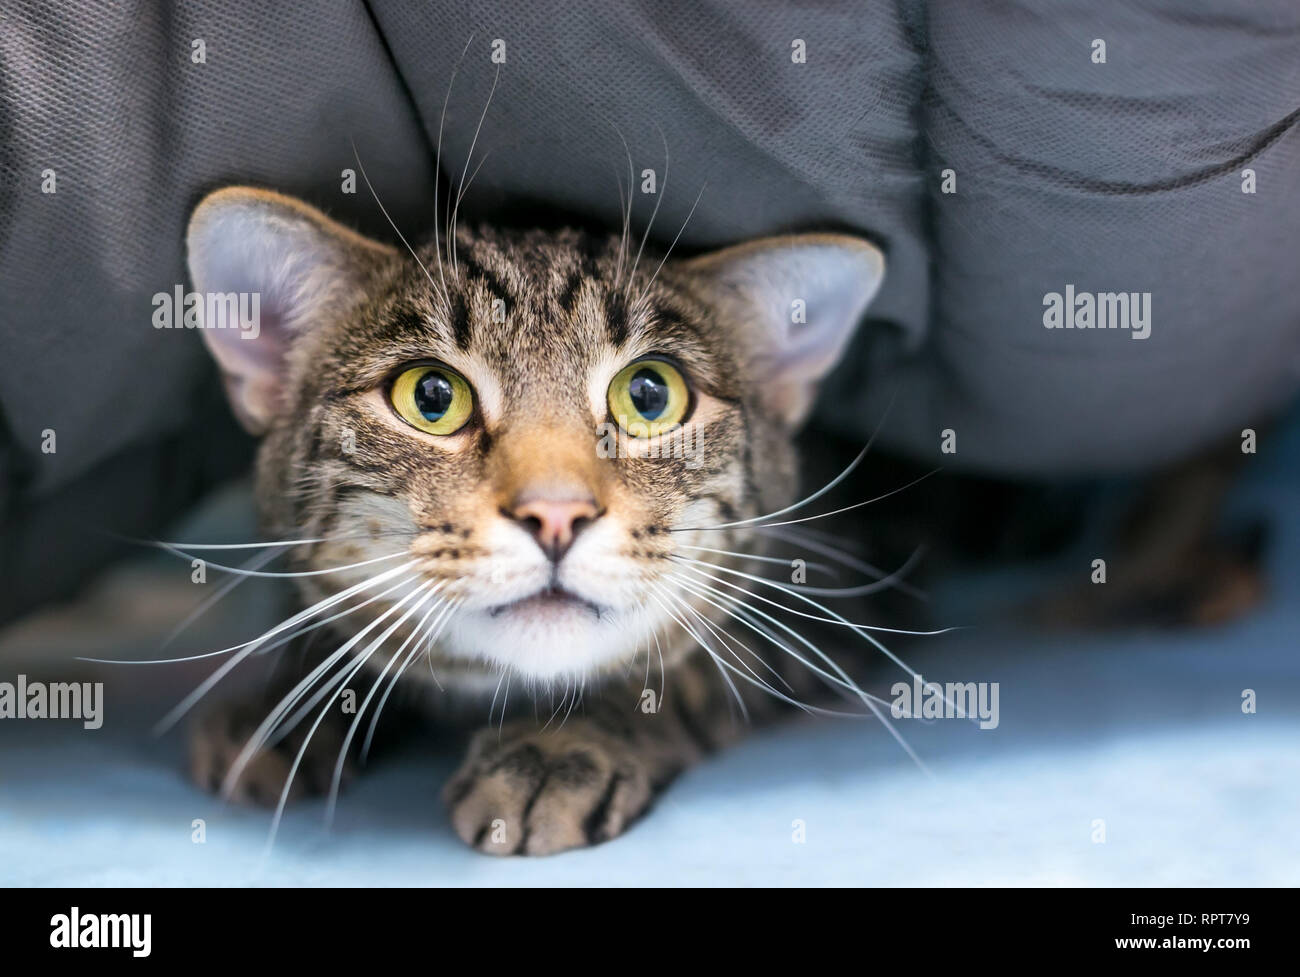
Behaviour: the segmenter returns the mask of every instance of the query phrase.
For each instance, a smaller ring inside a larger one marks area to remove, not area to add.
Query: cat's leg
[[[332,700],[315,731],[310,732],[324,704],[318,705],[281,739],[274,736],[251,756],[232,787],[230,797],[237,802],[276,806],[303,744],[308,743],[291,782],[288,800],[328,793],[348,728],[355,716],[345,712],[339,700]],[[289,695],[305,672],[300,653],[285,654],[263,692],[240,699],[219,702],[200,715],[189,732],[189,768],[191,777],[199,787],[218,793],[232,767],[265,719]],[[340,787],[345,786],[355,774],[355,741],[344,760]],[[296,711],[296,707],[285,714],[286,720]]]
[[[710,659],[699,651],[668,670],[661,700],[656,681],[648,691],[622,682],[593,692],[566,717],[566,702],[554,718],[515,720],[481,730],[473,737],[466,760],[444,790],[453,829],[467,843],[484,853],[541,855],[596,844],[623,833],[677,775],[712,752],[742,737],[748,729],[781,711],[778,702],[736,680],[750,718],[742,719],[733,694]]]

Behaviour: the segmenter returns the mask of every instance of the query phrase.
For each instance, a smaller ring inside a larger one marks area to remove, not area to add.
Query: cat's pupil
[[[453,386],[444,375],[436,371],[432,371],[424,375],[415,385],[414,397],[417,408],[428,421],[438,421],[451,406],[454,394]]]
[[[652,369],[646,368],[637,372],[632,378],[629,385],[629,394],[633,405],[642,416],[648,420],[653,420],[659,417],[668,406],[669,396],[669,388],[660,375]]]

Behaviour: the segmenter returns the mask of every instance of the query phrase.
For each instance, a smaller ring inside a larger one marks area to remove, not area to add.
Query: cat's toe
[[[454,830],[465,842],[483,853],[544,855],[596,844],[621,834],[648,806],[654,794],[646,770],[635,754],[611,742],[579,737],[567,730],[557,733],[532,732],[498,740],[498,730],[492,729],[479,733],[468,760],[444,790]]]

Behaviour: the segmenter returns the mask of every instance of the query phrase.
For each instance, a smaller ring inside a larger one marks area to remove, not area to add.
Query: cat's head
[[[435,661],[454,671],[512,672],[541,682],[586,676],[622,663],[687,613],[680,600],[706,610],[696,558],[727,562],[720,550],[747,550],[747,527],[711,528],[761,515],[788,503],[797,484],[791,438],[881,282],[884,260],[871,243],[841,235],[788,236],[757,241],[683,261],[640,256],[617,236],[597,238],[576,232],[457,231],[454,249],[432,243],[413,253],[360,237],[297,200],[244,187],[212,193],[197,207],[188,230],[189,272],[200,296],[257,295],[257,329],[206,322],[202,333],[221,368],[237,415],[263,439],[257,491],[268,529],[287,538],[325,539],[296,550],[299,565],[311,571],[362,563],[349,570],[298,578],[316,600],[367,580],[351,603],[376,598],[366,609],[338,621],[354,631],[405,597],[390,623],[411,612],[402,634],[424,621],[441,622]]]

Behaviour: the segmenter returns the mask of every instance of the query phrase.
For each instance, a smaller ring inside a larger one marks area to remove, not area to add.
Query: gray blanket
[[[114,549],[95,527],[152,533],[214,481],[248,462],[196,334],[153,329],[151,296],[184,284],[182,230],[195,199],[219,184],[249,181],[296,194],[372,235],[393,236],[367,192],[343,192],[355,149],[393,218],[409,237],[432,229],[438,131],[444,180],[457,187],[478,131],[463,219],[509,217],[536,203],[586,222],[617,226],[625,138],[637,171],[656,169],[660,194],[637,199],[636,228],[661,204],[649,238],[683,253],[784,229],[839,228],[870,235],[888,249],[887,283],[820,403],[816,422],[862,438],[898,392],[884,440],[895,449],[956,468],[1042,476],[1125,470],[1173,459],[1275,412],[1300,386],[1300,6],[1292,0],[921,0],[827,2],[801,9],[779,2],[408,3],[384,0],[263,5],[243,0],[196,0],[183,4],[8,1],[0,27],[0,574],[0,618],[71,586]]]

